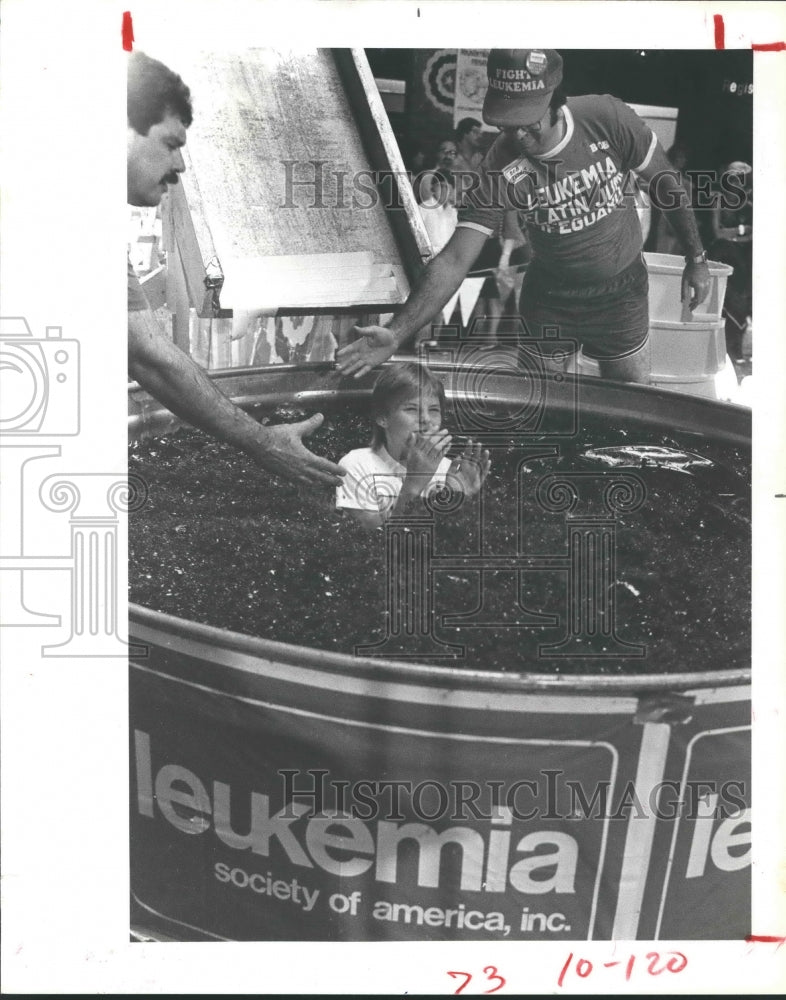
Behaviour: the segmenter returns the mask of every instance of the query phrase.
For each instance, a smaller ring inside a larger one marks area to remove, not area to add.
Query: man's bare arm
[[[459,287],[479,253],[487,237],[477,230],[462,227],[457,229],[442,251],[428,264],[401,311],[397,313],[387,327],[375,326],[355,328],[362,336],[337,352],[336,359],[340,371],[359,377],[385,361],[405,342],[424,326],[431,322]]]
[[[166,337],[150,310],[128,312],[128,355],[129,373],[154,397],[182,419],[246,453],[265,469],[288,480],[315,485],[336,486],[340,481],[342,471],[339,466],[308,451],[301,439],[319,427],[323,419],[321,414],[316,414],[308,420],[293,424],[262,426],[221,393],[203,370]]]

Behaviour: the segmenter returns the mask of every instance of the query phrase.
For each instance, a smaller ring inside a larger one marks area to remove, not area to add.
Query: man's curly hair
[[[169,113],[178,116],[185,127],[189,127],[193,117],[190,90],[179,76],[162,63],[141,52],[133,52],[128,58],[127,81],[127,111],[128,123],[139,135],[147,135],[151,127],[160,122]]]

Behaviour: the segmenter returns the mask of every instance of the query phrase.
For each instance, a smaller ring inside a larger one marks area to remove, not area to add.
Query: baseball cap
[[[554,90],[562,80],[562,59],[558,51],[547,49],[492,49],[487,60],[488,89],[485,96],[482,114],[486,123],[499,126],[532,125],[544,116]]]

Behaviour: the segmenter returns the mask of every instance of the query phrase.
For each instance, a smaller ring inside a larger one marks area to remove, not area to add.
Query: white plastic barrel
[[[649,275],[649,305],[652,370],[651,384],[658,387],[709,398],[718,398],[717,377],[727,366],[723,309],[727,280],[734,270],[730,265],[709,261],[711,285],[707,299],[693,312],[680,299],[684,259],[676,255],[644,253]],[[581,355],[578,364],[579,374],[599,376],[598,363]]]

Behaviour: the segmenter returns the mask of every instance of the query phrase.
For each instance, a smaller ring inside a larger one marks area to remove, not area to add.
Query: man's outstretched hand
[[[355,327],[354,331],[361,335],[358,339],[340,349],[336,355],[336,361],[339,371],[347,375],[351,374],[357,378],[368,373],[371,369],[387,360],[394,352],[397,345],[394,335],[385,327],[372,325],[367,327]]]
[[[315,455],[304,446],[302,439],[317,429],[323,422],[323,415],[318,413],[308,419],[295,423],[261,427],[257,444],[250,452],[257,463],[272,473],[290,481],[312,486],[317,485],[336,486],[340,483],[345,470],[327,459]]]

